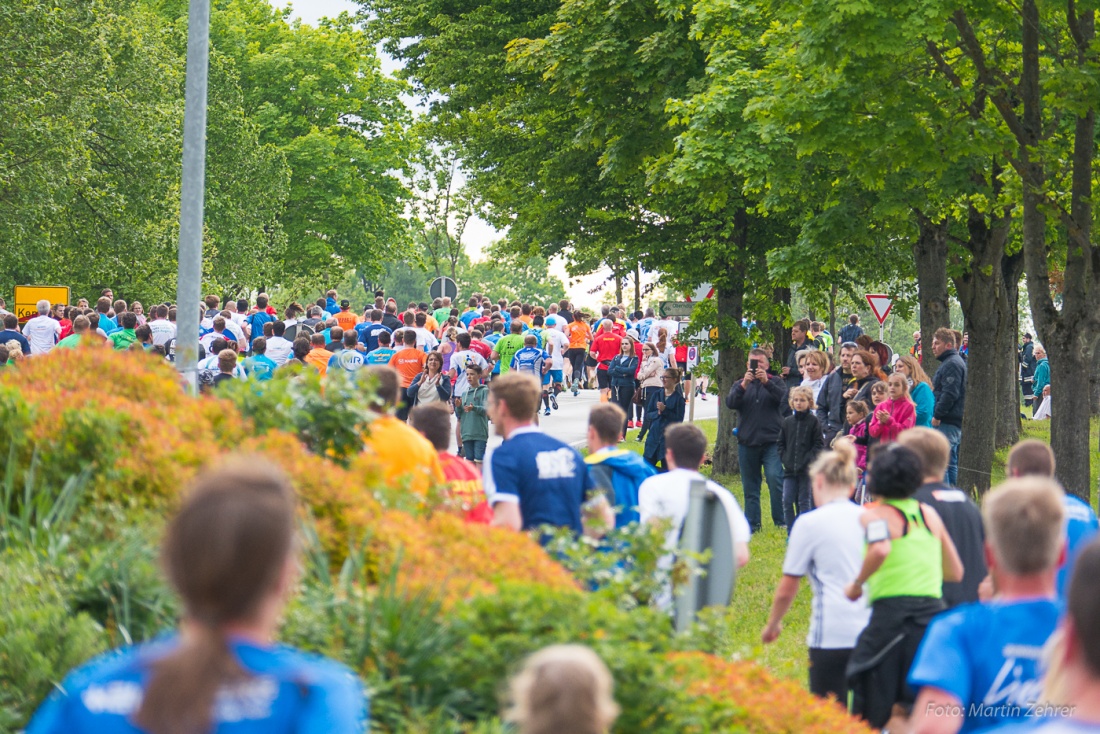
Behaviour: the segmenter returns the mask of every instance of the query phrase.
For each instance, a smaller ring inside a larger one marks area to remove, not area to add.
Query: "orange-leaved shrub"
[[[178,502],[180,489],[202,467],[234,453],[252,453],[279,466],[290,475],[328,556],[338,564],[352,545],[366,542],[372,569],[384,574],[400,559],[399,581],[411,588],[442,587],[448,599],[490,591],[503,580],[542,584],[551,588],[576,589],[571,576],[525,535],[466,523],[450,513],[427,508],[415,515],[385,506],[377,498],[393,496],[394,488],[381,487],[381,473],[368,454],[358,458],[347,468],[309,451],[295,436],[275,429],[259,435],[232,403],[212,395],[195,398],[185,394],[173,368],[161,358],[134,351],[122,352],[91,346],[28,359],[0,371],[0,445],[13,447],[0,455],[0,477],[11,460],[24,469],[35,455],[43,475],[59,488],[67,476],[92,466],[92,500],[170,510]]]
[[[674,675],[690,694],[729,705],[728,726],[760,734],[795,732],[807,734],[869,734],[870,728],[847,713],[842,704],[813,696],[795,682],[777,678],[758,664],[747,661],[726,661],[712,655],[696,652],[669,654]]]

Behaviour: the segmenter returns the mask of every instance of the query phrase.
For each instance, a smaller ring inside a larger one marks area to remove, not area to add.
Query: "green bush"
[[[300,370],[277,370],[269,381],[232,381],[218,391],[218,396],[231,400],[243,416],[251,419],[259,434],[278,428],[294,432],[310,450],[345,465],[362,450],[362,438],[375,414],[370,409],[375,399],[373,387],[367,379],[350,376],[339,370],[329,373],[324,380],[312,369]]]
[[[66,600],[63,583],[32,549],[19,551],[9,550],[0,557],[0,623],[0,731],[13,731],[21,728],[55,685],[59,684],[69,670],[106,649],[107,639],[101,626],[88,615],[76,612]]]

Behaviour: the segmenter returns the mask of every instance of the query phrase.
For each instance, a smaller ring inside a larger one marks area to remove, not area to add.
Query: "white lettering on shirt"
[[[575,476],[575,452],[569,448],[562,448],[551,452],[540,452],[535,456],[539,474],[539,479],[571,478]]]

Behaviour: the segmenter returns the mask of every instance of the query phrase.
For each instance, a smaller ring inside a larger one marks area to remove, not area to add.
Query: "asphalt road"
[[[582,447],[586,440],[588,415],[591,407],[599,403],[599,392],[595,390],[582,390],[575,398],[571,392],[562,393],[558,398],[559,410],[551,412],[550,416],[539,415],[540,426],[545,433],[577,447]],[[695,419],[700,420],[717,418],[719,397],[711,393],[706,401],[696,398],[695,404]],[[493,434],[493,427],[490,423],[490,431],[489,448],[501,444],[501,437]],[[636,435],[638,429],[632,429],[632,435]],[[457,447],[452,439],[452,451]]]

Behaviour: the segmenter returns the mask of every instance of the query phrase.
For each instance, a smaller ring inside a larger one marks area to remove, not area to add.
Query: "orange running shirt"
[[[395,369],[400,375],[402,382],[402,387],[408,388],[416,375],[423,371],[427,356],[425,352],[415,347],[407,347],[393,354],[389,362],[389,366]]]
[[[337,323],[344,331],[353,330],[358,322],[358,317],[350,311],[340,310],[335,316]]]
[[[304,357],[304,361],[319,371],[321,377],[326,377],[329,359],[333,356],[333,352],[323,348],[319,348],[315,347]]]
[[[587,323],[579,321],[574,321],[566,326],[566,331],[569,338],[569,349],[586,349],[591,335],[591,329]]]
[[[370,422],[364,441],[365,449],[377,459],[384,479],[388,482],[407,481],[409,489],[420,496],[426,497],[432,486],[445,484],[445,479],[436,450],[420,433],[392,415],[383,415]]]

